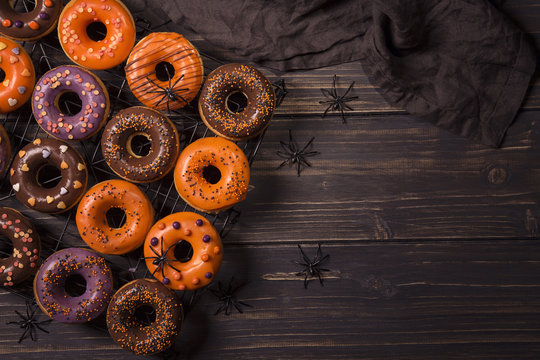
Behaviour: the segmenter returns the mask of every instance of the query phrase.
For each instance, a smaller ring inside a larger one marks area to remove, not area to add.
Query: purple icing
[[[178,229],[176,230],[180,229],[180,223],[175,221],[172,225],[174,229]]]
[[[46,13],[45,12],[41,12],[39,15],[40,19],[46,20],[49,19],[49,15]]]
[[[44,262],[36,276],[35,287],[36,299],[52,318],[57,321],[67,323],[77,323],[86,322],[97,317],[106,309],[113,292],[112,276],[111,271],[104,258],[92,251],[80,248],[67,248],[53,254]],[[68,276],[78,274],[86,280],[86,292],[79,297],[72,297],[67,294],[65,288],[65,282]]]
[[[61,140],[80,140],[91,136],[97,132],[103,124],[108,113],[108,96],[93,74],[79,67],[67,65],[55,68],[43,75],[36,85],[32,98],[33,111],[36,119],[45,132]],[[60,93],[66,91],[76,92],[82,102],[82,108],[79,113],[71,116],[63,115],[55,105],[55,99]]]
[[[18,20],[17,19],[14,23],[15,26],[19,28],[22,28],[23,26],[24,25],[22,21]]]
[[[203,242],[207,243],[210,242],[211,239],[209,235],[204,235],[202,239],[203,241]]]
[[[196,225],[198,226],[202,226],[203,225],[203,221],[201,219],[197,219],[196,221]]]
[[[157,246],[159,241],[156,237],[153,237],[150,242],[151,245],[153,246]]]
[[[207,272],[205,275],[206,278],[208,279],[212,278],[213,274],[211,272]]]

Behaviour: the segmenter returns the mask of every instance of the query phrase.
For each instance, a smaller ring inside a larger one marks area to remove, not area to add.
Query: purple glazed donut
[[[36,301],[45,314],[57,321],[67,323],[80,323],[90,321],[99,316],[107,307],[113,292],[112,273],[104,258],[92,251],[80,248],[68,248],[56,252],[49,257],[40,268],[34,280],[34,293]],[[81,296],[71,297],[66,290],[66,281],[70,275],[81,275],[86,281],[86,290]]]
[[[32,96],[32,107],[34,115],[38,123],[46,133],[61,140],[82,140],[95,134],[104,124],[109,112],[109,103],[108,92],[105,86],[99,78],[90,72],[78,66],[67,65],[55,68],[44,74],[38,82]],[[66,115],[62,113],[58,105],[60,96],[68,92],[76,93],[82,103],[82,108],[76,115]]]

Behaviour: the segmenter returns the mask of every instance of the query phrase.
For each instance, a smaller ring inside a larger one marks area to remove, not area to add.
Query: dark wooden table
[[[175,348],[181,359],[316,359],[346,358],[353,359],[538,359],[540,355],[540,257],[539,228],[540,204],[540,89],[535,79],[520,113],[500,149],[490,149],[438,129],[388,105],[368,81],[358,62],[303,72],[279,74],[264,70],[273,80],[285,78],[289,93],[271,124],[252,169],[253,189],[241,207],[242,215],[225,242],[224,264],[217,280],[226,283],[233,275],[236,283],[245,283],[236,296],[253,307],[243,307],[245,313],[213,314],[220,305],[210,293],[204,291],[187,317]],[[134,356],[120,349],[106,333],[87,325],[49,324],[50,334],[39,333],[37,343],[29,340],[16,344],[21,331],[4,323],[18,319],[13,310],[25,311],[24,299],[0,289],[0,359],[128,359]],[[320,152],[298,178],[293,168],[276,169],[281,160],[276,156],[280,140],[287,140],[289,128],[302,146],[314,135],[313,149]],[[322,119],[321,88],[330,88],[333,74],[338,74],[338,88],[343,92],[351,81],[356,81],[352,93],[358,97],[344,125],[336,114]],[[540,49],[540,2],[531,0],[506,1],[503,8],[532,38]],[[305,289],[296,261],[300,259],[297,244],[301,244],[310,258],[315,256],[318,242],[330,256],[322,287],[313,279]],[[209,47],[194,35],[190,37],[199,48]]]

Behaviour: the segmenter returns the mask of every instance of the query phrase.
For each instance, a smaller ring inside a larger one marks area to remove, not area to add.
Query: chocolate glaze
[[[34,40],[44,36],[54,29],[57,23],[62,7],[62,0],[35,0],[35,7],[32,11],[25,13],[16,12],[11,5],[11,1],[0,1],[0,33],[6,36],[14,39],[23,41]]]
[[[80,248],[67,248],[54,253],[42,265],[34,280],[34,294],[40,308],[49,316],[57,321],[67,323],[80,323],[90,321],[99,316],[106,308],[113,292],[112,273],[104,258],[92,251]],[[69,296],[65,289],[66,280],[71,275],[81,275],[86,281],[86,292],[76,297]]]
[[[132,107],[121,111],[107,123],[101,139],[101,147],[104,158],[111,169],[120,176],[128,180],[139,183],[156,181],[166,175],[174,166],[179,153],[179,138],[175,125],[164,115],[147,107]],[[137,156],[131,149],[131,139],[137,135],[146,136],[151,143],[150,152],[145,156]]]
[[[73,148],[58,140],[49,138],[35,140],[21,149],[15,157],[10,172],[11,176],[10,180],[17,199],[30,208],[45,213],[58,213],[66,211],[76,204],[84,194],[87,183],[87,171],[84,161],[79,153]],[[38,170],[47,165],[54,166],[60,170],[62,178],[56,186],[48,189],[40,185],[37,180]]]
[[[33,274],[39,261],[40,249],[40,241],[39,236],[32,223],[17,210],[5,207],[0,207],[0,234],[8,238],[13,243],[13,251],[12,256],[0,259],[0,284],[4,286],[13,286],[23,281]]]
[[[138,354],[152,354],[164,351],[174,343],[180,331],[183,318],[182,306],[177,296],[164,285],[155,280],[145,279],[137,279],[121,287],[112,298],[107,311],[107,324],[111,337],[123,348]],[[147,327],[135,318],[135,310],[144,305],[151,306],[155,310],[156,320]]]
[[[9,137],[2,125],[0,125],[0,175],[2,175],[8,168],[11,155],[11,146],[10,142]]]
[[[49,135],[62,140],[81,140],[89,137],[96,133],[105,122],[109,111],[109,101],[107,89],[98,77],[92,73],[77,66],[66,65],[54,68],[43,75],[35,87],[32,97],[32,107],[34,115],[38,123]],[[82,107],[79,113],[69,116],[62,113],[58,107],[58,100],[63,92],[75,92],[82,102]]]
[[[247,65],[233,63],[220,66],[209,74],[202,88],[199,100],[199,112],[204,122],[213,132],[230,140],[237,140],[251,138],[259,134],[268,126],[273,114],[276,100],[274,90],[271,83],[259,70]],[[247,105],[244,110],[238,113],[234,113],[227,108],[227,97],[236,92],[242,92],[247,98]]]

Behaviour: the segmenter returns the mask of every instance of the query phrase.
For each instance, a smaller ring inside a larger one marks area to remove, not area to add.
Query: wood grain
[[[501,241],[488,242],[431,242],[404,244],[400,242],[338,245],[323,244],[323,251],[331,255],[325,266],[332,270],[322,288],[316,280],[303,287],[303,277],[294,275],[301,268],[293,262],[301,258],[295,245],[227,246],[222,271],[216,279],[225,283],[234,275],[236,283],[246,283],[237,293],[238,298],[250,304],[243,314],[213,315],[218,305],[215,298],[208,292],[203,292],[192,312],[187,315],[182,334],[175,345],[180,359],[250,358],[273,359],[310,359],[319,358],[380,359],[475,358],[482,359],[527,358],[540,350],[540,300],[537,270],[540,263],[540,247],[537,241]],[[16,359],[19,351],[25,351],[25,358],[36,359],[43,355],[57,357],[76,354],[79,359],[111,358],[126,359],[133,357],[119,350],[105,334],[84,325],[69,325],[52,323],[50,335],[40,333],[39,342],[16,345],[18,331],[3,331],[0,352],[2,359]],[[14,320],[13,308],[22,309],[14,295],[0,294],[0,313],[5,321]],[[305,245],[304,249],[309,257],[315,256],[316,245]]]

